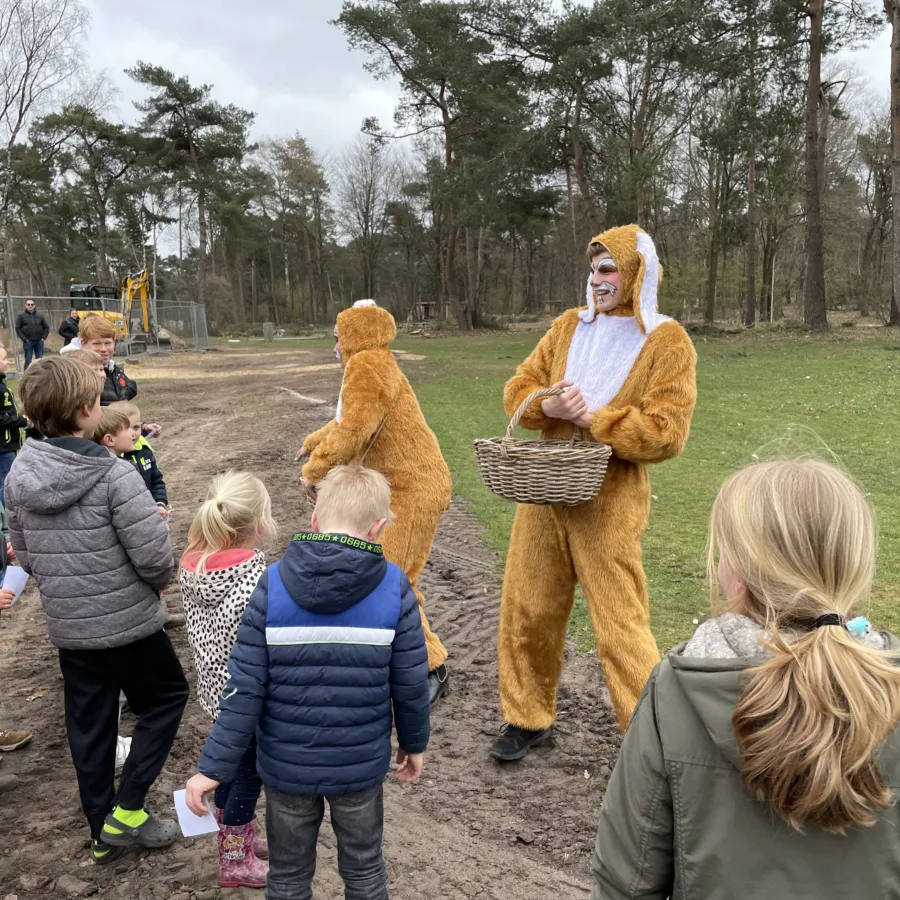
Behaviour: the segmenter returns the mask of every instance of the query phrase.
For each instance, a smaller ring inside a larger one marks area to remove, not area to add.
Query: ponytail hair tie
[[[216,496],[215,501],[218,507],[222,507],[223,502],[221,497],[217,497]]]
[[[831,613],[818,617],[813,624],[813,630],[823,627],[830,626],[835,626],[847,629],[847,619],[843,616],[835,613]]]

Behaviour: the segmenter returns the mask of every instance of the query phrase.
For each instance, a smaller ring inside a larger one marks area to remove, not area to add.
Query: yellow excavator
[[[130,352],[139,352],[146,349],[151,340],[162,349],[171,349],[171,339],[160,330],[156,322],[152,321],[149,294],[149,273],[145,269],[129,275],[121,281],[121,291],[111,286],[75,284],[73,279],[70,285],[70,297],[81,319],[90,314],[100,315],[108,319],[116,330],[116,339],[127,342],[131,345],[145,345],[129,347]],[[140,316],[134,316],[135,301],[139,304]]]

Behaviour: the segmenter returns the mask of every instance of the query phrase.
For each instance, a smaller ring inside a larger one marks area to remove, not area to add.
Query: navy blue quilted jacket
[[[258,771],[264,783],[283,793],[304,796],[329,796],[364,790],[380,782],[390,767],[392,723],[396,725],[399,745],[409,753],[425,752],[430,733],[427,656],[416,596],[402,571],[385,560],[380,547],[344,535],[297,534],[282,558],[263,575],[245,611],[230,660],[218,718],[205,745],[198,768],[206,777],[230,783],[254,732],[257,736]]]

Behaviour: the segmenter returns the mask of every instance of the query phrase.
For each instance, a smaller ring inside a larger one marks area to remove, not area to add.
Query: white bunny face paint
[[[592,260],[591,267],[592,271],[591,284],[596,310],[600,312],[608,312],[616,308],[620,302],[619,290],[620,286],[620,276],[617,266],[612,256],[605,251]]]

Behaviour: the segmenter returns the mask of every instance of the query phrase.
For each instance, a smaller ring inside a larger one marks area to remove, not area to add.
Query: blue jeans
[[[5,509],[4,486],[5,480],[16,457],[16,453],[12,451],[0,453],[0,503]],[[5,553],[5,546],[2,551]]]
[[[262,788],[262,782],[258,774],[256,760],[256,741],[254,737],[239,764],[233,782],[222,784],[215,790],[215,806],[223,811],[222,824],[226,826],[243,826],[252,821]]]
[[[266,828],[270,854],[266,900],[312,900],[311,888],[316,866],[316,849],[319,829],[324,815],[325,798],[287,795],[266,787]],[[345,885],[345,900],[387,900],[387,873],[382,851],[383,829],[383,804],[382,783],[363,791],[327,798],[333,827],[337,840],[338,869]]]
[[[30,365],[33,358],[42,359],[43,355],[44,343],[42,339],[35,341],[24,341],[23,346],[25,358],[24,368],[27,369]]]

